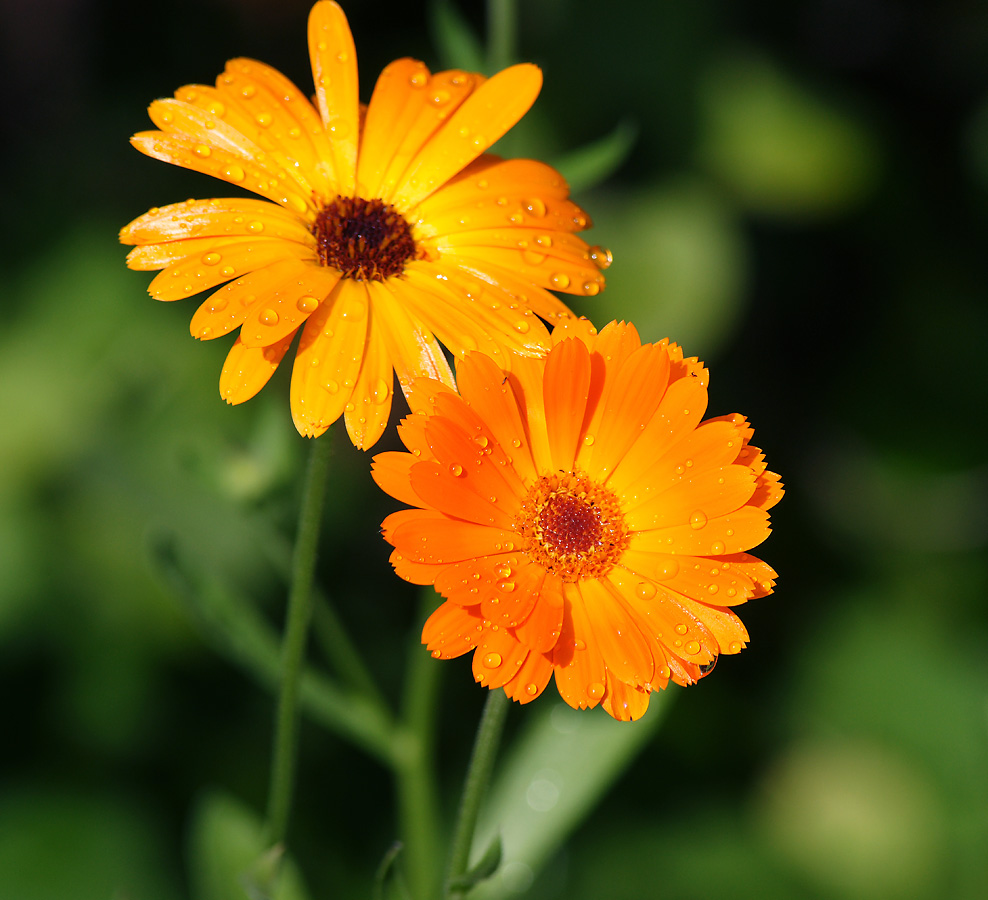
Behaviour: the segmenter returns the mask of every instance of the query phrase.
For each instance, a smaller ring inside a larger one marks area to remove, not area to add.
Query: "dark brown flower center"
[[[325,266],[336,268],[346,277],[356,280],[383,280],[402,273],[406,262],[415,257],[417,248],[407,221],[391,206],[378,199],[366,200],[362,198],[338,196],[321,209],[311,229],[316,240],[320,263]]]
[[[571,495],[552,495],[540,511],[538,519],[542,542],[555,553],[564,555],[577,554],[584,554],[599,544],[602,536],[601,517],[600,510],[586,502]]]

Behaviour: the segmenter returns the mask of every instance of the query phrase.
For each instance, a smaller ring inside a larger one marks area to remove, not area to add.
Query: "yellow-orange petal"
[[[242,325],[248,315],[277,291],[285,279],[285,270],[276,263],[247,274],[214,292],[200,305],[190,321],[190,334],[201,340],[208,340],[222,336]]]
[[[367,337],[368,317],[366,293],[361,284],[348,279],[341,279],[336,288],[307,320],[302,332],[293,369],[290,394],[293,419],[301,435],[315,437],[323,433],[343,414],[346,404],[350,401],[363,359]]]
[[[224,198],[225,199],[190,200],[154,209],[135,219],[120,231],[120,241],[125,244],[152,244],[160,242],[186,241],[191,238],[232,238],[244,236],[279,239],[307,245],[312,245],[312,236],[305,224],[297,215],[269,202],[250,198]]]
[[[385,451],[374,456],[371,468],[371,475],[374,480],[383,491],[401,502],[411,506],[416,506],[418,502],[418,496],[411,490],[409,470],[416,460],[411,454],[395,451]]]
[[[601,705],[615,719],[621,721],[634,721],[641,718],[647,710],[650,696],[650,691],[623,683],[608,672],[606,683],[606,690]]]
[[[546,654],[530,650],[522,665],[510,680],[504,684],[504,690],[510,698],[524,704],[532,701],[542,693],[552,676],[553,670],[551,660]]]
[[[512,531],[493,528],[489,526],[455,520],[431,510],[423,510],[420,515],[403,522],[388,535],[390,541],[409,558],[419,562],[433,564],[449,564],[479,557],[484,558],[505,552],[504,544],[515,538]]]
[[[592,708],[599,704],[603,697],[605,688],[606,666],[578,584],[565,585],[566,602],[562,630],[552,654],[556,684],[563,701],[575,708]]]
[[[371,304],[369,295],[367,300],[369,320],[365,354],[350,400],[345,406],[344,414],[347,431],[355,447],[365,449],[376,443],[384,431],[390,414],[393,391],[393,365],[386,346],[379,316]]]
[[[458,264],[473,271],[485,272],[490,271],[504,272],[512,270],[532,295],[542,297],[533,289],[556,290],[567,293],[593,296],[603,290],[605,285],[605,278],[592,263],[581,259],[576,254],[554,255],[527,248],[513,247],[481,246],[474,244],[461,244],[460,240],[447,237],[446,241],[450,250],[455,252]],[[499,274],[498,281],[503,281]]]
[[[519,640],[534,651],[549,652],[556,646],[562,633],[565,610],[565,601],[562,581],[557,575],[547,574],[539,589],[539,595],[536,602],[527,616],[514,629]]]
[[[523,481],[530,483],[538,476],[532,457],[529,444],[525,437],[525,426],[514,393],[503,372],[490,357],[480,354],[470,354],[459,363],[457,369],[460,393],[490,432],[492,439],[510,458],[511,467]]]
[[[448,659],[458,657],[476,648],[476,642],[482,630],[482,620],[476,612],[448,602],[439,606],[437,610],[430,615],[423,628],[422,641],[436,658]]]
[[[131,137],[131,143],[145,155],[223,180],[263,196],[301,215],[310,214],[310,200],[294,181],[277,177],[285,172],[281,167],[267,168],[254,159],[235,154],[222,148],[213,148],[189,138],[157,132],[141,132]]]
[[[654,669],[652,650],[649,642],[623,604],[621,595],[608,579],[588,579],[581,582],[579,586],[593,630],[593,636],[609,672],[619,680],[629,684],[640,686],[651,682]]]
[[[638,550],[638,537],[634,535],[622,559],[622,566],[653,586],[657,586],[686,595],[700,601],[725,606],[741,604],[754,595],[755,589],[753,580],[744,570],[731,562],[729,558],[717,556],[683,556]],[[638,592],[648,594],[650,588],[642,586]]]
[[[454,377],[448,362],[433,334],[434,330],[423,323],[410,311],[415,308],[411,295],[418,301],[418,295],[407,287],[403,279],[393,278],[382,282],[367,282],[367,288],[372,299],[372,306],[378,313],[385,339],[398,381],[407,399],[414,386],[414,380],[423,378],[438,381],[450,387],[454,387]]]
[[[331,0],[320,0],[310,12],[308,27],[308,39],[317,106],[327,133],[339,192],[345,196],[352,196],[355,188],[357,155],[360,125],[357,62],[354,42],[345,15],[339,5]]]
[[[636,547],[646,551],[687,555],[731,554],[749,550],[766,539],[770,531],[768,512],[751,506],[745,506],[727,515],[708,519],[702,527],[698,528],[689,523],[644,531],[636,535]]]
[[[301,261],[289,259],[275,264],[269,270],[274,288],[251,308],[241,330],[241,338],[246,346],[266,346],[281,340],[284,335],[295,332],[319,307],[333,291],[340,279],[340,273],[333,269],[309,264]]]
[[[301,244],[279,240],[257,240],[247,237],[234,239],[215,239],[162,271],[151,282],[147,291],[157,300],[175,300],[207,290],[259,269],[276,266],[283,270],[300,266],[301,262],[290,265],[291,260],[299,261],[312,258],[311,250]]]
[[[481,600],[481,611],[487,621],[504,628],[514,628],[522,621],[528,618],[534,607],[540,601],[543,585],[547,576],[541,566],[526,560],[524,556],[514,555],[498,557],[500,561],[495,565],[494,574],[497,579],[493,585],[494,589],[485,593]]]
[[[510,680],[520,671],[529,651],[516,640],[508,629],[485,628],[473,657],[472,666],[475,679],[478,683],[493,689],[502,686]]]
[[[428,141],[410,163],[393,193],[393,202],[400,211],[408,211],[468,165],[509,130],[529,109],[540,91],[542,82],[541,70],[530,64],[520,64],[499,72],[472,92],[448,120],[444,127]]]
[[[338,192],[329,144],[321,118],[303,92],[281,73],[257,60],[241,58],[230,60],[217,80],[218,94],[233,108],[226,118],[235,127],[273,155],[285,167],[296,171],[321,196],[331,196]]]
[[[366,180],[368,189],[387,202],[393,202],[393,190],[401,181],[410,163],[476,87],[484,81],[482,76],[456,70],[431,74],[422,63],[412,60],[400,60],[384,71],[378,81],[368,109],[362,142],[358,181]],[[364,148],[371,149],[365,166],[364,161]]]
[[[702,530],[710,519],[725,515],[741,508],[751,499],[755,485],[755,478],[748,467],[732,465],[725,467],[695,471],[695,467],[674,486],[653,496],[645,502],[626,512],[627,525],[636,532],[684,524],[688,524],[695,530]],[[721,550],[708,550],[703,554],[720,555]]]
[[[583,342],[573,339],[554,346],[546,357],[543,378],[543,393],[547,435],[552,462],[552,470],[572,471],[576,454],[583,440],[583,424],[591,377],[591,364],[588,349]]]
[[[242,403],[256,395],[264,386],[276,370],[292,342],[294,332],[276,343],[265,347],[246,347],[238,337],[227,356],[220,376],[219,387],[220,394],[229,404],[236,405]]]
[[[464,520],[503,529],[512,528],[512,517],[498,505],[475,491],[456,472],[457,463],[442,464],[430,460],[420,462],[412,468],[410,474],[412,487],[423,503],[447,514]]]

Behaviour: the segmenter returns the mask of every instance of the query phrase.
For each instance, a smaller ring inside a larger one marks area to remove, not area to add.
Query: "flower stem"
[[[490,690],[480,721],[461,800],[459,812],[452,839],[452,846],[446,884],[446,897],[451,900],[462,897],[465,891],[451,887],[467,870],[474,832],[480,808],[490,780],[499,743],[510,701],[502,689]]]
[[[403,710],[403,736],[400,753],[395,752],[395,768],[400,833],[403,845],[403,866],[412,897],[433,899],[440,888],[441,868],[439,796],[435,771],[435,724],[438,708],[437,697],[442,666],[437,664],[420,642],[417,631],[408,662]],[[423,621],[436,606],[437,597],[431,588],[424,588],[418,622]]]
[[[292,575],[281,654],[281,673],[268,804],[267,837],[270,845],[284,844],[288,826],[294,786],[297,751],[299,693],[309,626],[312,613],[312,588],[331,451],[329,436],[316,439],[312,442],[303,491],[292,569]]]

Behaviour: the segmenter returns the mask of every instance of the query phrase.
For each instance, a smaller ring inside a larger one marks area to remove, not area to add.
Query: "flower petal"
[[[246,347],[238,336],[227,356],[221,373],[219,385],[220,394],[229,404],[236,405],[250,399],[260,391],[274,373],[291,344],[294,332],[276,343],[265,347]]]
[[[317,105],[329,139],[329,145],[338,192],[344,196],[353,196],[356,180],[356,169],[359,132],[359,106],[357,60],[354,42],[345,15],[339,5],[331,0],[322,0],[313,7],[309,17],[308,38]]]
[[[252,307],[241,329],[241,338],[246,346],[266,346],[281,340],[284,335],[295,332],[331,293],[340,280],[340,273],[330,268],[317,266],[294,260],[285,260],[270,267],[273,280],[277,276],[278,284],[263,300]]]
[[[583,342],[573,339],[554,346],[546,357],[543,379],[543,395],[545,407],[547,436],[552,460],[552,470],[572,471],[577,451],[583,440],[583,422],[590,384],[590,359],[587,347]]]
[[[444,127],[427,142],[411,162],[395,189],[392,201],[400,211],[408,211],[459,172],[508,131],[531,108],[541,88],[542,78],[540,70],[531,64],[521,64],[503,70],[479,86],[450,117]]]
[[[458,657],[476,648],[476,640],[482,630],[481,618],[477,612],[452,603],[446,602],[430,615],[423,627],[422,641],[436,658],[448,659]]]
[[[565,589],[566,599],[562,631],[552,654],[556,684],[560,694],[565,702],[575,708],[593,708],[601,701],[605,690],[606,666],[584,602],[579,583],[567,584]]]
[[[551,660],[547,654],[530,650],[522,665],[511,679],[503,687],[508,696],[522,704],[532,701],[542,693],[552,676],[553,670]]]

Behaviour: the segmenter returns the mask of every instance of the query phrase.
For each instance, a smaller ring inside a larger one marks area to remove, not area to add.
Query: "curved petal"
[[[238,337],[227,356],[221,373],[219,385],[220,394],[229,404],[236,405],[242,403],[256,395],[264,386],[276,370],[294,338],[293,332],[277,343],[264,347],[247,348]]]

